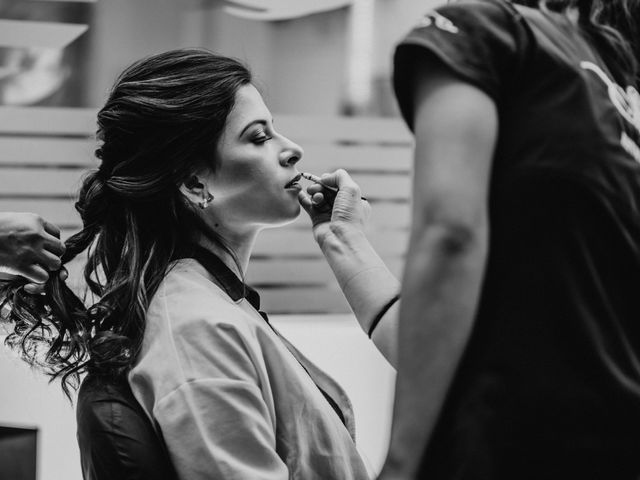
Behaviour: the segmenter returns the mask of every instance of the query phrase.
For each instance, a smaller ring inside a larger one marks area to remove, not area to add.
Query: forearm
[[[407,478],[413,478],[439,415],[447,393],[471,332],[479,297],[487,248],[486,232],[484,228],[478,230],[470,237],[458,244],[437,228],[427,229],[412,238],[403,283],[403,302],[400,309],[399,344],[399,372],[397,381],[391,444],[386,468],[397,468],[408,474]]]
[[[389,270],[375,251],[362,231],[348,226],[333,225],[329,232],[319,243],[322,250],[352,310],[363,330],[368,333],[373,320],[383,308],[400,291],[400,282]],[[392,307],[381,320],[372,338],[382,353],[393,365],[395,353],[395,339],[396,321],[395,308]]]

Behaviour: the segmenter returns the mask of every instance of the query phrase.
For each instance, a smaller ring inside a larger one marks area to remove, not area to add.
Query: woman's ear
[[[178,187],[182,193],[191,203],[198,204],[202,200],[206,187],[202,181],[195,175],[192,175],[183,183]]]
[[[214,198],[209,192],[207,186],[194,174],[178,187],[185,197],[192,203],[198,205],[201,209],[205,209]]]

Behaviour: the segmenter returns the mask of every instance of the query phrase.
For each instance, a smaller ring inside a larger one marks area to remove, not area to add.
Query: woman
[[[275,130],[270,112],[252,83],[249,71],[237,61],[200,50],[179,50],[152,56],[131,66],[120,76],[98,116],[99,168],[84,180],[77,206],[83,221],[83,230],[67,241],[63,264],[88,249],[85,277],[98,302],[88,309],[60,280],[52,279],[45,298],[27,298],[18,291],[11,313],[27,349],[39,339],[30,337],[34,324],[54,329],[53,342],[45,362],[67,389],[84,370],[105,375],[127,375],[133,393],[162,436],[180,478],[271,479],[366,479],[367,471],[355,448],[353,414],[342,389],[283,339],[259,310],[259,295],[242,281],[258,231],[295,220],[302,205],[312,217],[316,237],[364,329],[383,314],[399,286],[362,234],[361,224],[370,206],[360,200],[359,188],[343,170],[323,177],[326,184],[338,188],[333,207],[320,186],[310,187],[307,195],[296,182],[302,149]]]
[[[404,279],[399,338],[399,370],[391,447],[381,479],[639,479],[638,446],[640,442],[640,295],[640,101],[637,64],[640,59],[639,0],[543,0],[540,9],[516,6],[501,0],[455,2],[430,12],[396,49],[394,81],[400,107],[416,138],[413,199],[413,225]]]

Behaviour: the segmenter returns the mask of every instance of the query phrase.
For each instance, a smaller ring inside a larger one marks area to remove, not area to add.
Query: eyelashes
[[[264,143],[267,141],[272,139],[273,137],[266,134],[266,132],[262,130],[260,130],[253,136],[252,141],[253,143],[260,144]]]

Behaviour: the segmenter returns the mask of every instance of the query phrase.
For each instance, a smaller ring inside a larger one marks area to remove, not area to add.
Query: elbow
[[[414,228],[412,236],[412,242],[414,246],[423,251],[427,250],[436,253],[441,256],[448,257],[454,257],[468,254],[474,252],[483,252],[486,248],[488,231],[485,221],[471,223],[450,221],[439,221],[427,223],[418,228]]]
[[[479,232],[475,229],[464,225],[448,224],[439,224],[429,227],[429,233],[430,239],[437,248],[439,253],[450,256],[456,256],[472,250],[479,242]]]

